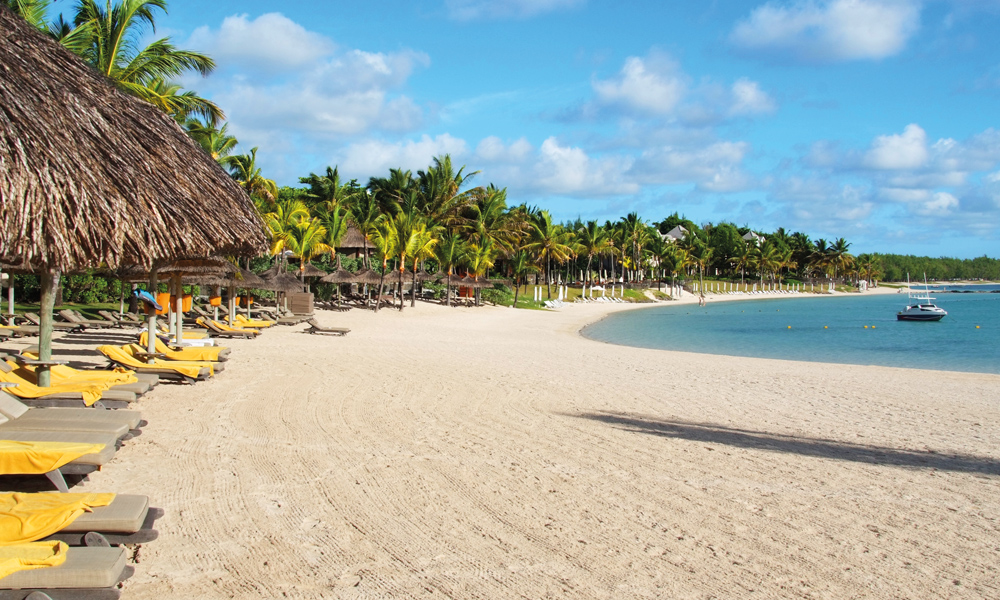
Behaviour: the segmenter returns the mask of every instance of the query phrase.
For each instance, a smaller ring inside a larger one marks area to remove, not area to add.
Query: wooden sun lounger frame
[[[309,328],[305,330],[306,333],[315,334],[323,333],[327,334],[343,336],[350,332],[350,329],[346,328],[325,327],[320,324],[314,319],[311,318],[306,321],[309,326]]]

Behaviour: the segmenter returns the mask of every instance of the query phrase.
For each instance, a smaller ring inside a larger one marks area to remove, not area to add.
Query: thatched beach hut
[[[42,287],[41,361],[50,361],[53,297],[61,272],[103,265],[113,268],[132,263],[151,269],[151,282],[155,282],[159,262],[178,257],[195,257],[222,254],[255,254],[266,249],[264,226],[246,193],[168,116],[146,102],[125,94],[71,53],[4,7],[0,7],[0,172],[0,256],[28,263],[40,275]],[[38,382],[48,383],[49,373],[41,368]]]

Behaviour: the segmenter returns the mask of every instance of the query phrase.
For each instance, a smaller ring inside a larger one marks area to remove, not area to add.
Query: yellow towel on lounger
[[[238,314],[235,318],[237,327],[238,326],[253,328],[263,328],[272,326],[274,323],[270,321],[262,320],[253,320]]]
[[[153,365],[160,367],[168,367],[179,366],[203,368],[209,368],[210,375],[214,375],[214,363],[210,361],[180,360],[176,360],[168,357],[167,359],[155,359]],[[129,354],[133,354],[137,352],[145,352],[145,348],[141,347],[136,344],[130,344],[122,347],[122,350]]]
[[[70,442],[33,442],[6,440],[0,439],[0,474],[44,474],[57,469],[85,455],[97,453],[104,449],[105,444],[97,444]]]
[[[169,360],[176,361],[200,361],[219,362],[219,355],[223,348],[221,347],[186,347],[182,349],[173,349],[168,346],[161,340],[157,338],[155,345],[156,352],[166,355]],[[139,340],[139,346],[143,348],[148,348],[148,337],[146,333],[141,333]]]
[[[197,378],[201,368],[208,367],[213,375],[214,371],[210,363],[197,363],[154,359],[153,363],[146,363],[133,356],[132,351],[144,351],[140,347],[133,345],[122,347],[103,345],[96,349],[113,361],[131,368],[140,369],[144,367],[153,367],[173,370],[188,377]]]
[[[95,384],[107,390],[116,385],[134,383],[138,381],[133,372],[120,367],[104,370],[80,370],[64,365],[53,365],[50,370],[52,384],[72,383]],[[12,361],[8,361],[19,375],[32,382],[36,383],[35,372],[35,367],[28,365],[18,365]],[[37,354],[26,352],[21,352],[24,357],[37,360]]]
[[[63,542],[57,541],[53,542],[36,542],[11,546],[0,547],[0,579],[19,571],[48,567],[59,566],[65,562],[68,546]]]
[[[60,531],[86,512],[92,512],[93,508],[107,506],[116,498],[114,493],[5,493],[0,495],[0,547],[36,541]]]
[[[234,327],[222,322],[214,320],[209,320],[217,327],[222,331],[235,332],[240,332],[255,331],[250,329],[239,327]],[[202,325],[202,319],[198,319],[197,322]]]
[[[20,398],[35,399],[58,393],[80,393],[86,406],[90,406],[99,400],[104,389],[100,386],[92,383],[66,383],[54,384],[48,387],[41,387],[19,375],[16,371],[5,373],[0,370],[0,381],[18,384],[14,387],[5,388],[8,392]]]

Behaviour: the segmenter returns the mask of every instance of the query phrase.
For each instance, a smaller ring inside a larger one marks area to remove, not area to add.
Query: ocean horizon
[[[907,293],[877,295],[841,294],[821,297],[799,296],[708,303],[704,308],[693,305],[663,305],[615,314],[584,328],[581,333],[589,339],[627,346],[711,354],[846,364],[873,365],[920,369],[1000,374],[1000,344],[996,338],[1000,325],[1000,292],[1000,286],[991,284],[930,288],[936,304],[948,311],[949,315],[939,322],[898,322],[895,314],[907,304]]]

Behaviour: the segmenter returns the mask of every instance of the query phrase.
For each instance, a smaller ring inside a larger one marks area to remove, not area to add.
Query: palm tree
[[[364,263],[366,268],[372,268],[368,253],[368,248],[375,233],[376,226],[383,216],[376,198],[371,194],[364,191],[355,196],[350,204],[348,217],[358,229],[364,239]]]
[[[317,175],[311,172],[308,177],[301,177],[299,181],[309,186],[308,196],[327,210],[334,208],[345,208],[361,191],[355,180],[343,183],[339,175],[338,167],[327,167],[324,175]]]
[[[274,181],[263,177],[260,168],[256,166],[256,155],[258,148],[254,146],[249,155],[232,156],[230,162],[230,172],[233,179],[252,197],[260,199],[265,206],[272,205],[277,195],[277,186]]]
[[[332,252],[332,248],[326,243],[327,231],[318,218],[313,217],[302,219],[286,232],[283,247],[292,252],[294,256],[300,259],[300,277],[304,282],[304,272],[306,263],[311,261],[316,256],[327,253]]]
[[[238,142],[236,138],[228,134],[228,124],[224,124],[220,129],[196,119],[189,119],[184,122],[184,127],[190,137],[196,141],[203,149],[207,153],[223,167],[228,168],[232,161],[230,155],[235,148]]]
[[[704,271],[710,263],[712,259],[713,250],[704,242],[695,237],[696,241],[688,252],[693,265],[699,267],[699,277],[700,283],[699,287],[700,295],[704,298],[704,284],[703,279]]]
[[[262,215],[271,235],[272,241],[270,250],[271,254],[276,256],[284,250],[291,231],[303,220],[309,217],[308,210],[302,202],[292,199],[284,199],[275,203],[274,210]]]
[[[514,281],[515,292],[514,305],[516,309],[518,296],[522,277],[526,286],[528,274],[540,272],[539,267],[533,262],[529,253],[524,250],[519,250],[512,255],[508,264]]]
[[[384,285],[385,275],[388,269],[388,263],[391,258],[396,256],[398,252],[398,231],[394,223],[384,215],[380,215],[372,225],[371,240],[374,248],[382,258],[382,267],[375,313],[381,307]]]
[[[485,277],[488,273],[489,269],[494,265],[495,249],[491,240],[487,239],[482,242],[470,244],[466,254],[466,264],[471,275],[477,280],[481,277]],[[479,288],[476,288],[475,293],[477,306],[479,305],[481,296]]]
[[[739,248],[736,254],[731,260],[733,263],[735,268],[739,269],[741,276],[741,286],[745,281],[745,269],[750,266],[753,259],[754,251],[752,246],[744,243]]]
[[[436,256],[443,270],[447,273],[446,294],[446,304],[451,307],[450,284],[452,275],[456,266],[464,263],[467,251],[464,240],[456,233],[446,233],[439,241],[436,247]]]
[[[413,278],[412,283],[411,307],[415,307],[418,268],[421,263],[435,255],[435,249],[439,240],[437,233],[436,228],[430,227],[427,222],[421,221],[410,241],[408,253],[411,258]]]
[[[75,27],[66,22],[61,13],[53,23],[48,23],[48,11],[52,4],[51,0],[0,0],[0,4],[6,6],[36,28],[48,34],[64,47],[77,55],[82,55],[90,45],[92,34],[90,26],[86,24]]]
[[[605,229],[599,225],[596,219],[588,222],[577,230],[576,235],[576,242],[579,254],[587,256],[587,262],[585,282],[593,286],[591,269],[593,257],[608,252],[612,247],[612,242]]]
[[[197,52],[178,49],[166,38],[155,40],[140,50],[139,43],[147,27],[155,31],[155,9],[166,11],[166,0],[120,0],[116,5],[100,3],[96,0],[78,0],[75,25],[89,28],[89,43],[81,54],[85,61],[124,91],[150,102],[171,114],[177,114],[170,109],[171,103],[163,104],[162,83],[194,70],[204,76],[212,72],[215,62],[206,55]],[[183,101],[186,112],[205,116],[213,125],[223,117],[221,109],[211,102],[190,93]]]
[[[523,247],[534,254],[538,263],[544,265],[544,270],[547,287],[547,297],[551,299],[551,264],[554,259],[558,263],[566,262],[572,255],[572,233],[564,231],[562,227],[553,223],[551,216],[547,211],[539,211],[529,222],[528,243]]]
[[[339,246],[348,229],[347,214],[345,210],[337,205],[331,208],[325,207],[318,208],[314,213],[326,230],[327,234],[325,242],[331,249],[331,256]]]
[[[846,271],[853,263],[853,256],[847,252],[851,244],[847,242],[844,238],[838,238],[829,249],[828,254],[830,267],[832,265],[834,281],[837,277],[838,271]]]
[[[469,183],[480,172],[476,171],[468,174],[463,174],[464,166],[456,172],[453,167],[450,154],[443,157],[434,157],[432,166],[426,171],[418,171],[417,182],[421,203],[421,210],[426,217],[443,226],[450,229],[460,226],[463,222],[462,213],[465,207],[471,204],[477,191],[470,190],[462,191],[461,188]]]

